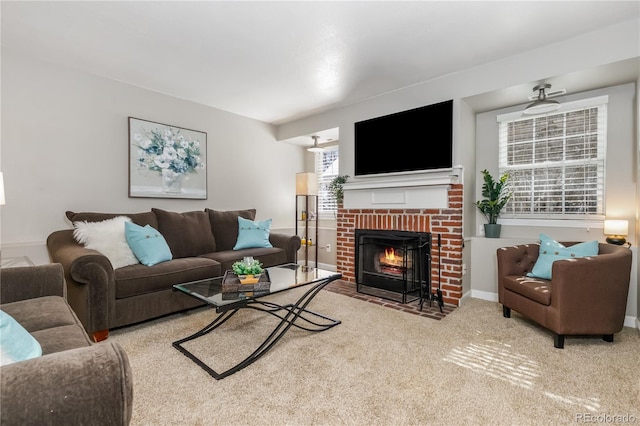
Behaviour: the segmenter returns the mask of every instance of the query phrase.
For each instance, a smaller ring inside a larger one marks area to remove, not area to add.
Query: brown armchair
[[[555,348],[563,348],[565,336],[576,335],[601,335],[606,342],[613,342],[613,335],[623,328],[630,278],[632,255],[631,250],[625,247],[600,243],[598,256],[556,261],[552,263],[552,279],[531,278],[525,275],[531,271],[538,257],[540,244],[525,244],[497,249],[499,302],[503,305],[503,317],[510,318],[512,309],[555,333],[554,344]],[[561,243],[568,248],[576,242]]]

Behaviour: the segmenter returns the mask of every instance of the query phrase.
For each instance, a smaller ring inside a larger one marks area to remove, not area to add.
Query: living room
[[[606,213],[614,218],[628,220],[634,261],[625,321],[626,328],[639,328],[640,296],[637,291],[638,197],[640,190],[637,183],[639,20],[636,3],[634,15],[598,26],[597,21],[585,32],[544,44],[530,43],[529,48],[509,57],[487,58],[477,64],[356,102],[281,122],[258,120],[199,102],[130,84],[115,78],[105,78],[100,70],[88,71],[55,62],[56,50],[37,40],[39,20],[30,22],[33,40],[13,40],[10,4],[2,2],[2,157],[6,202],[1,209],[1,246],[3,258],[27,256],[36,264],[49,263],[45,238],[54,231],[72,227],[65,215],[65,211],[142,212],[154,207],[178,212],[214,208],[222,210],[256,208],[258,219],[272,219],[272,229],[293,234],[295,205],[295,177],[298,172],[311,170],[312,159],[304,146],[289,142],[328,129],[339,128],[340,174],[353,176],[354,122],[451,99],[454,99],[454,165],[462,167],[464,261],[466,273],[462,278],[462,304],[468,299],[497,300],[495,253],[500,246],[536,241],[542,232],[562,241],[604,240],[601,222],[567,226],[525,225],[504,221],[502,239],[489,239],[479,235],[484,219],[474,205],[481,195],[480,169],[498,170],[497,115],[523,110],[537,82],[550,82],[559,89],[574,81],[587,81],[579,90],[554,98],[562,103],[603,95],[609,96],[609,114],[606,187]],[[207,200],[128,198],[128,116],[205,132],[207,136]],[[238,102],[251,104],[253,97],[242,88],[233,88],[238,94]],[[328,221],[325,239],[335,248],[335,225]],[[630,69],[623,81],[608,81],[617,71]],[[118,63],[118,52],[111,52],[108,61]],[[87,45],[84,50],[103,54],[96,46]],[[430,148],[408,145],[414,153]],[[623,2],[620,7],[628,7],[635,2]],[[508,97],[518,91],[518,100]],[[33,44],[31,53],[24,47]]]

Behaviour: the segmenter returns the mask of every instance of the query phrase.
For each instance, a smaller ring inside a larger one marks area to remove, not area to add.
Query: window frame
[[[507,158],[506,154],[507,142],[501,131],[502,123],[512,122],[549,116],[598,107],[599,111],[598,126],[598,153],[596,161],[598,169],[602,177],[602,183],[600,189],[601,212],[592,214],[568,213],[534,213],[526,214],[501,212],[500,223],[507,225],[524,226],[567,227],[586,227],[601,228],[604,220],[606,211],[606,163],[608,108],[608,95],[600,96],[587,98],[570,102],[565,102],[561,104],[560,108],[552,113],[533,115],[523,115],[521,111],[507,113],[497,115],[496,120],[498,124],[498,167],[500,175],[514,168],[506,165]],[[559,164],[568,164],[564,159]]]
[[[324,185],[328,185],[334,177],[339,175],[339,145],[325,146],[323,151],[321,152],[314,153],[314,169],[317,179],[318,190],[317,215],[319,219],[336,219],[337,211],[337,203],[334,198],[333,203],[335,208],[328,210],[321,210],[321,208],[325,203],[325,198],[333,198],[328,193],[328,189],[324,189]],[[331,177],[323,177],[322,162],[325,154],[329,152],[335,152],[336,158],[333,167],[335,174],[331,175]]]

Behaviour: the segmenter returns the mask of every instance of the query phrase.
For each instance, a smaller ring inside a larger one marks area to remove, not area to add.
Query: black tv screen
[[[355,123],[355,167],[354,174],[358,176],[421,171],[452,168],[453,149],[452,122],[453,100],[446,101]]]

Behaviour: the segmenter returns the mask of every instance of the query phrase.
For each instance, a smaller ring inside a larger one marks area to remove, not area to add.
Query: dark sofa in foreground
[[[71,222],[99,222],[119,216],[126,216],[139,226],[151,225],[165,237],[174,259],[151,266],[137,264],[114,269],[109,259],[96,250],[87,249],[74,238],[73,229],[54,231],[46,240],[51,261],[63,264],[68,291],[68,300],[87,331],[96,342],[108,337],[108,330],[196,307],[203,303],[185,294],[172,290],[174,284],[220,276],[235,262],[246,256],[251,256],[263,263],[265,267],[296,262],[296,255],[300,245],[300,237],[270,232],[269,239],[273,247],[250,248],[238,250],[233,249],[238,237],[238,216],[255,221],[256,210],[219,211],[210,209],[180,213],[154,209],[148,212],[130,214],[102,213],[65,213]]]
[[[129,425],[132,414],[133,386],[129,362],[126,354],[117,342],[92,343],[78,319],[63,297],[65,286],[62,266],[57,264],[30,267],[8,268],[0,270],[0,308],[12,317],[37,340],[42,349],[42,356],[3,365],[0,369],[0,425]]]

